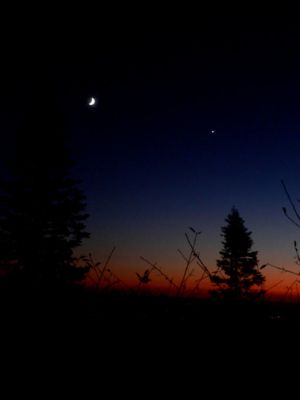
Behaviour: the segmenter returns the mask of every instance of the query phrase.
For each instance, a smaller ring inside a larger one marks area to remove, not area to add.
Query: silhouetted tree
[[[77,187],[78,182],[69,176],[71,164],[68,152],[65,145],[65,131],[64,120],[52,98],[47,102],[44,95],[44,102],[40,105],[35,105],[35,109],[28,113],[24,123],[17,133],[16,138],[16,150],[14,156],[9,162],[6,178],[1,184],[0,211],[0,254],[2,274],[20,277],[30,283],[38,285],[81,280],[85,276],[86,269],[75,267],[73,250],[89,235],[85,230],[85,198],[82,192]]]
[[[222,235],[224,239],[223,243],[223,248],[220,252],[221,257],[217,262],[218,269],[211,277],[212,282],[216,285],[216,289],[212,290],[212,294],[220,297],[234,300],[251,299],[256,298],[265,292],[260,288],[265,279],[258,267],[257,251],[251,251],[253,243],[251,236],[251,232],[247,230],[241,217],[237,209],[233,208],[226,219],[227,225],[222,228]]]

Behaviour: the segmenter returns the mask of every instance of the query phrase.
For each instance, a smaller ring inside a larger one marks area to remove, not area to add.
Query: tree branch
[[[281,183],[283,187],[285,193],[292,208],[298,220],[300,221],[300,216],[294,203],[289,193],[283,180],[281,180]],[[288,217],[294,224],[295,222],[293,220]],[[296,224],[299,228],[300,226]]]

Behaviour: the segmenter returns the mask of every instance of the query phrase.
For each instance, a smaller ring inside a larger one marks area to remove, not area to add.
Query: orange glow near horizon
[[[170,284],[166,278],[156,271],[151,271],[149,276],[150,280],[147,284],[140,283],[137,273],[142,277],[147,268],[149,271],[152,267],[144,263],[136,267],[118,263],[112,263],[109,270],[113,272],[115,277],[121,281],[114,287],[121,288],[135,288],[143,291],[143,289],[161,293],[172,294],[176,294],[176,286],[179,287],[183,274],[184,268],[164,268],[163,271],[172,281],[174,285]],[[266,277],[266,281],[263,287],[266,291],[266,298],[270,300],[275,300],[300,301],[300,282],[297,278],[295,264],[285,269],[295,270],[295,274],[280,271],[268,266],[262,271]],[[209,279],[205,279],[199,282],[201,275],[200,269],[196,275],[196,272],[188,279],[186,287],[186,292],[202,297],[207,297],[209,290],[213,288],[212,284],[210,283]],[[89,286],[93,286],[92,280],[88,282]]]

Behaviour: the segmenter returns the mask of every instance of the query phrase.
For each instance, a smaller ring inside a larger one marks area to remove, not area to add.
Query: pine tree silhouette
[[[9,161],[7,178],[1,185],[0,210],[0,256],[2,273],[17,277],[21,277],[29,283],[38,284],[50,284],[80,280],[84,277],[86,270],[82,268],[75,268],[73,253],[74,249],[81,244],[83,239],[90,237],[86,230],[85,221],[87,217],[85,211],[85,198],[82,192],[77,187],[78,182],[69,176],[69,171],[72,164],[65,144],[66,131],[63,118],[51,97],[47,102],[35,107],[27,116],[24,123],[17,133],[16,138],[16,150],[13,158]]]
[[[226,219],[227,225],[222,228],[222,235],[224,239],[223,243],[223,248],[220,252],[221,258],[217,260],[218,272],[211,276],[212,282],[216,285],[216,289],[212,290],[211,293],[220,297],[235,300],[252,299],[262,295],[265,292],[260,288],[265,280],[258,267],[257,251],[251,251],[253,243],[251,236],[251,232],[247,230],[241,217],[237,209],[233,208]],[[252,290],[256,287],[257,290]]]

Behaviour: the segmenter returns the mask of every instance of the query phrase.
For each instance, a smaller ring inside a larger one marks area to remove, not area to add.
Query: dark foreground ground
[[[35,387],[40,380],[50,387],[68,383],[69,388],[76,389],[77,385],[84,384],[86,390],[105,387],[112,395],[116,389],[123,389],[124,380],[130,393],[142,385],[142,392],[138,390],[139,396],[143,398],[145,392],[155,387],[157,398],[162,386],[173,390],[182,385],[186,388],[203,386],[208,379],[216,382],[208,389],[214,393],[218,388],[232,393],[234,381],[238,394],[240,389],[236,384],[241,379],[246,381],[243,398],[251,385],[256,389],[271,376],[272,386],[292,364],[298,372],[298,345],[300,338],[300,304],[263,303],[259,304],[230,306],[197,299],[183,298],[179,299],[160,296],[151,296],[120,292],[106,293],[87,291],[80,288],[46,289],[37,291],[2,287],[0,299],[0,310],[1,364],[5,371],[15,379],[28,373],[31,377],[28,382]],[[227,381],[225,388],[218,383],[221,378]],[[66,379],[71,372],[71,381]]]
[[[300,304],[292,303],[268,302],[262,302],[254,304],[234,304],[216,303],[209,300],[194,298],[180,298],[124,292],[105,292],[93,291],[78,287],[74,287],[36,290],[20,288],[2,287],[0,294],[0,314],[2,325],[2,333],[13,331],[23,334],[32,329],[40,329],[41,333],[50,334],[52,330],[55,337],[55,330],[61,332],[72,332],[75,337],[77,333],[95,338],[98,342],[102,337],[108,339],[116,335],[120,342],[125,336],[141,338],[146,334],[153,341],[163,342],[179,335],[183,338],[189,337],[199,343],[202,338],[210,342],[217,340],[221,342],[227,337],[237,337],[242,334],[249,335],[254,334],[253,339],[258,338],[264,341],[267,336],[271,337],[296,336],[300,338]]]

